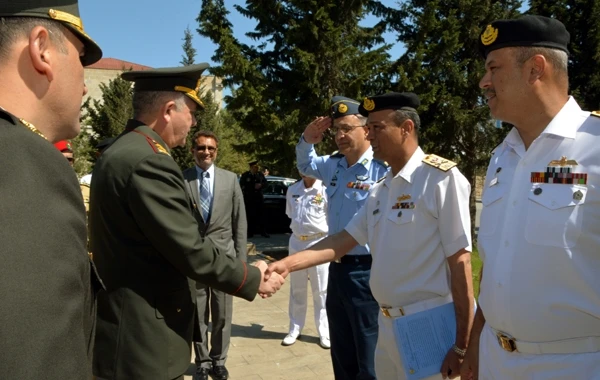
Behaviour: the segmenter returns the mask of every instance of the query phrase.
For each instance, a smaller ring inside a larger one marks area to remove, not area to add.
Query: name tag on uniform
[[[498,178],[496,177],[494,178],[490,181],[489,187],[491,187],[497,184],[498,182]]]

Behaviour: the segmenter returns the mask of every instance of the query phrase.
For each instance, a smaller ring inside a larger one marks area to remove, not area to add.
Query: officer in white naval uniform
[[[483,205],[479,235],[479,252],[484,263],[479,304],[467,356],[462,368],[478,373],[480,379],[600,379],[600,118],[583,111],[568,93],[568,50],[569,34],[562,23],[554,19],[537,16],[525,16],[515,20],[499,20],[486,27],[481,36],[480,46],[486,61],[486,73],[480,82],[493,117],[511,123],[514,127],[503,142],[495,149],[487,171],[482,201]]]
[[[430,378],[455,378],[459,375],[461,359],[464,355],[472,323],[474,302],[471,275],[470,253],[471,247],[469,204],[470,184],[452,162],[433,155],[427,155],[419,148],[417,136],[420,120],[415,108],[419,106],[419,98],[413,93],[390,93],[364,99],[359,111],[368,117],[369,137],[376,158],[385,160],[391,165],[391,172],[372,188],[367,201],[342,232],[331,236],[307,250],[270,265],[269,271],[282,274],[340,258],[356,245],[368,243],[372,248],[373,263],[370,284],[374,296],[382,308],[379,317],[379,337],[375,354],[375,368],[378,379],[405,379],[406,375],[393,333],[393,320],[402,316],[422,311],[454,301],[456,316],[456,342],[448,352],[438,375]]]
[[[289,254],[291,255],[308,248],[324,238],[327,234],[328,230],[326,210],[328,202],[326,193],[322,181],[302,175],[302,179],[288,188],[286,196],[286,214],[290,217],[292,234],[289,241]],[[308,281],[310,280],[312,290],[315,325],[320,337],[320,345],[325,349],[330,349],[329,328],[325,304],[326,302],[329,264],[323,264],[296,272],[290,274],[290,293],[289,306],[290,328],[289,333],[281,343],[286,346],[293,344],[301,333],[305,323],[307,308]]]

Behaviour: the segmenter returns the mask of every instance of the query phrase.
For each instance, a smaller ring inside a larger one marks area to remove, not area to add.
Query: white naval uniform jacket
[[[320,233],[326,235],[328,231],[327,216],[328,198],[326,189],[321,180],[316,180],[312,187],[308,189],[305,186],[303,181],[299,180],[288,188],[286,195],[286,214],[290,217],[291,221],[290,227],[294,235],[299,236],[308,236]]]
[[[600,119],[582,111],[572,97],[526,151],[517,130],[513,129],[495,150],[487,171],[482,199],[483,206],[478,239],[480,253],[484,266],[479,303],[486,319],[487,326],[482,335],[480,362],[483,378],[587,379],[600,377],[600,354],[548,355],[509,353],[500,349],[490,327],[508,334],[518,341],[531,342],[545,342],[591,336],[600,336]],[[539,174],[547,171],[551,161],[560,161],[564,156],[563,162],[577,162],[571,168],[571,173],[587,174],[587,184],[544,183]]]
[[[370,244],[373,261],[371,271],[370,286],[375,299],[382,305],[395,307],[408,305],[416,302],[450,294],[450,277],[447,258],[462,249],[471,250],[469,204],[470,184],[455,166],[446,172],[422,162],[425,155],[419,147],[403,168],[393,178],[391,172],[373,187],[365,204],[345,228],[359,244]]]

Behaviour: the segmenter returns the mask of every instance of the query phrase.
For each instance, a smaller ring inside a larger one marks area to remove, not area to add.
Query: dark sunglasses
[[[197,151],[203,151],[208,150],[208,152],[214,152],[218,149],[216,147],[212,146],[198,145],[200,146],[196,146],[195,149]]]

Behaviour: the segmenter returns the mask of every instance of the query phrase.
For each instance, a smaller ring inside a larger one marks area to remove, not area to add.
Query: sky
[[[199,35],[196,30],[198,24],[196,20],[200,10],[202,0],[79,0],[80,13],[86,33],[99,44],[103,51],[103,57],[123,60],[156,68],[179,66],[183,53],[182,47],[185,28],[189,27],[193,35],[193,44],[197,54],[195,59],[196,63],[205,62],[213,64],[211,57],[216,47],[211,41]],[[233,24],[235,37],[243,43],[252,44],[252,41],[245,37],[244,33],[254,30],[255,22],[244,17],[233,8],[233,4],[245,5],[245,0],[226,0],[225,3],[230,11],[229,20]],[[398,58],[403,51],[399,44],[390,51],[393,59]],[[396,0],[382,0],[387,6],[396,5]],[[363,24],[373,23],[374,18],[368,18]],[[393,35],[389,34],[385,37],[394,40]]]

